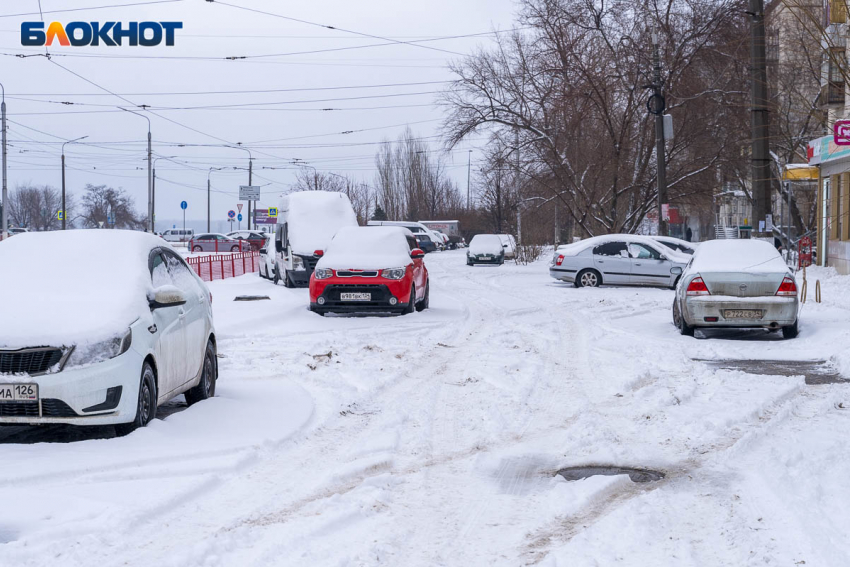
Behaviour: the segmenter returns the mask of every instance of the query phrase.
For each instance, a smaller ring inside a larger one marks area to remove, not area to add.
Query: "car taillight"
[[[794,279],[787,275],[783,280],[778,289],[775,295],[778,296],[797,296],[797,288]]]
[[[702,278],[700,277],[696,277],[690,282],[686,291],[686,295],[693,296],[710,295],[710,293]]]
[[[564,255],[559,255],[556,261],[556,265],[561,266],[563,261],[564,261]]]

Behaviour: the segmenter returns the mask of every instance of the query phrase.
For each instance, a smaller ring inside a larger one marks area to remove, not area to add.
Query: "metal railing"
[[[212,256],[194,256],[186,259],[189,266],[206,282],[240,276],[249,273],[258,272],[260,263],[260,256],[257,251],[228,254],[223,254]]]

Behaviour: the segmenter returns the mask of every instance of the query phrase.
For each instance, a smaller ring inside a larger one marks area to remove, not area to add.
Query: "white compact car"
[[[275,273],[274,237],[273,232],[266,235],[265,240],[259,251],[260,263],[258,273],[261,278],[273,280]]]
[[[0,279],[0,424],[35,424],[114,425],[121,435],[147,424],[155,417],[157,406],[182,393],[190,405],[214,396],[217,377],[216,344],[209,289],[170,246],[151,234],[117,230],[75,230],[25,234],[0,243],[0,265],[16,267]],[[44,277],[42,271],[45,262],[60,277]]]

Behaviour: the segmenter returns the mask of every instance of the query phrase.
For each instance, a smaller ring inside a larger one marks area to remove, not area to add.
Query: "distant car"
[[[438,250],[436,242],[431,238],[429,234],[425,233],[415,233],[414,236],[418,243],[418,247],[426,253],[436,252]]]
[[[603,285],[634,285],[668,287],[673,288],[691,257],[671,250],[650,237],[624,234],[614,234],[590,238],[557,248],[550,269],[550,275],[554,278],[563,281],[573,283],[578,287],[597,287]]]
[[[253,250],[259,250],[263,245],[266,239],[266,234],[256,231],[241,230],[228,233],[227,236],[234,239],[247,241]]]
[[[251,247],[249,243],[229,237],[223,234],[211,233],[207,233],[194,236],[189,242],[189,249],[193,252],[231,252],[250,251]]]
[[[505,250],[501,239],[498,235],[490,234],[478,234],[473,237],[469,245],[467,252],[467,265],[482,264],[503,264],[505,257]]]
[[[513,235],[505,234],[500,234],[499,237],[502,242],[503,247],[505,254],[505,259],[514,259],[516,252],[516,243],[515,239]]]
[[[430,289],[428,272],[423,260],[424,254],[409,231],[400,227],[346,227],[339,230],[318,262],[309,284],[310,310],[324,316],[328,312],[346,313],[359,312],[386,312],[406,314],[427,309],[429,305]]]
[[[217,377],[216,340],[211,306],[212,298],[206,286],[173,248],[152,234],[120,230],[77,230],[36,233],[12,239],[0,246],[0,265],[17,267],[0,277],[0,424],[35,424],[114,425],[121,435],[148,424],[156,416],[157,406],[182,393],[190,405],[214,396]],[[61,272],[61,282],[39,276],[45,261]]]
[[[169,229],[161,232],[161,237],[168,242],[187,242],[194,237],[194,229]]]
[[[437,231],[429,230],[429,235],[434,242],[438,250],[442,251],[446,250],[446,243],[444,239],[442,234]]]
[[[269,233],[259,251],[260,260],[260,264],[258,272],[260,277],[271,280],[274,280],[275,268],[274,233]]]
[[[29,232],[29,230],[25,228],[17,227],[13,228],[11,227],[7,229],[10,237],[14,235],[21,234]]]
[[[786,339],[797,337],[799,303],[794,275],[775,248],[769,242],[736,239],[704,242],[699,247],[684,272],[677,288],[672,309],[674,323],[683,335],[693,336],[695,328],[722,327],[781,329]]]
[[[658,236],[650,237],[672,250],[683,254],[693,255],[697,248],[698,244],[672,237]]]

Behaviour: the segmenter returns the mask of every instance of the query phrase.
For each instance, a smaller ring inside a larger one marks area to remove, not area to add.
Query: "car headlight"
[[[66,362],[65,367],[69,367],[80,366],[100,362],[114,358],[128,351],[132,342],[132,332],[129,328],[124,335],[96,343],[74,347],[74,349]]]
[[[381,273],[382,277],[393,280],[399,280],[403,278],[406,272],[406,268],[391,268],[389,269],[384,269]]]
[[[333,270],[326,268],[320,268],[315,270],[314,274],[317,279],[321,280],[331,278],[333,275]]]
[[[305,265],[303,259],[299,256],[293,255],[292,259],[293,263],[293,270],[297,271],[301,271],[305,270]]]

